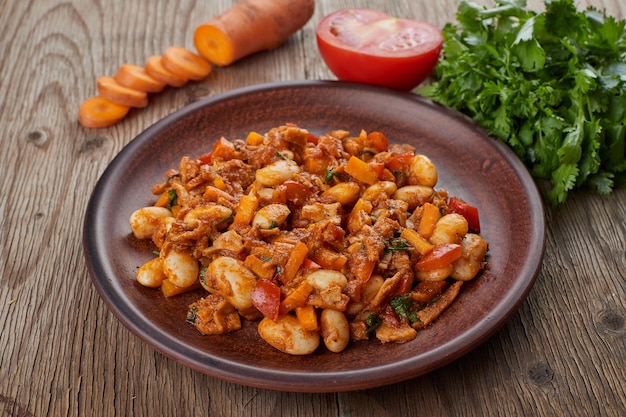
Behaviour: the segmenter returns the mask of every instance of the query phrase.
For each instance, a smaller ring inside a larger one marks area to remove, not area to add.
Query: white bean
[[[137,269],[136,274],[136,280],[142,285],[146,287],[154,288],[158,288],[162,283],[166,276],[164,269],[163,262],[162,258],[158,257],[149,260]]]
[[[431,243],[435,245],[447,244],[451,243],[460,244],[462,240],[468,231],[468,223],[464,216],[457,213],[450,213],[441,217],[436,223],[434,231],[430,238]]]
[[[300,215],[301,219],[316,222],[327,220],[332,223],[339,225],[341,222],[341,203],[337,202],[335,203],[326,204],[318,203],[308,204],[303,206]]]
[[[452,264],[442,268],[425,271],[415,270],[415,278],[420,281],[442,281],[449,277],[453,270]]]
[[[261,188],[255,191],[259,199],[266,201],[272,201],[274,197],[274,191],[276,191],[272,188]]]
[[[229,230],[218,235],[216,239],[213,242],[211,248],[218,250],[227,250],[231,251],[235,253],[240,253],[244,248],[244,244],[243,239],[237,232],[233,230]]]
[[[382,286],[384,282],[384,278],[380,275],[374,273],[366,283],[362,285],[361,290],[361,299],[366,302],[372,301]]]
[[[307,276],[307,280],[316,290],[321,291],[327,290],[333,287],[338,287],[342,289],[346,287],[347,283],[347,279],[345,275],[339,271],[328,269],[320,269],[313,272]]]
[[[262,339],[275,348],[285,353],[293,355],[307,355],[312,353],[318,348],[320,341],[320,337],[317,331],[308,331],[302,328],[297,318],[291,315],[284,315],[279,317],[276,322],[269,318],[263,318],[258,325],[258,332]]]
[[[435,187],[438,180],[438,173],[434,164],[427,156],[418,154],[414,156],[408,180],[411,185],[423,185],[431,187]]]
[[[469,232],[461,242],[462,250],[462,256],[452,263],[453,269],[451,276],[452,278],[463,281],[468,281],[474,278],[481,269],[483,268],[484,258],[488,249],[488,243],[480,236]]]
[[[380,181],[365,189],[361,197],[363,200],[370,201],[374,201],[381,197],[379,196],[385,195],[386,197],[390,197],[394,194],[397,189],[396,183],[391,181]]]
[[[323,310],[320,316],[321,335],[325,345],[332,352],[338,353],[346,348],[350,339],[350,329],[348,321],[344,313],[339,311],[327,308]]]
[[[287,218],[291,212],[287,206],[282,204],[270,204],[258,210],[253,219],[252,224],[260,229],[271,229],[282,226],[281,225]]]
[[[408,210],[412,210],[419,206],[423,205],[426,202],[430,201],[434,194],[434,190],[432,187],[421,185],[410,185],[399,188],[392,196],[392,198],[399,200],[405,201],[408,205]]]
[[[184,217],[184,221],[188,226],[193,228],[198,226],[202,221],[211,224],[216,225],[224,221],[233,216],[232,210],[222,205],[209,205],[207,206],[203,206],[197,207],[189,211]]]
[[[300,172],[300,168],[293,160],[280,160],[276,161],[271,164],[257,170],[255,176],[256,181],[263,186],[270,187],[281,184],[293,177],[295,174]]]
[[[350,205],[354,203],[359,197],[360,187],[357,183],[353,182],[344,182],[335,185],[323,192],[322,196],[331,198],[332,200],[341,204],[342,205]]]
[[[173,216],[171,211],[164,207],[150,206],[138,209],[131,214],[130,219],[130,226],[134,236],[140,239],[145,239],[152,238],[153,235],[158,226],[167,218],[172,218]]]
[[[170,250],[162,257],[163,263],[163,268],[166,276],[176,286],[185,288],[194,284],[198,278],[200,269],[198,261],[196,260],[188,253],[175,250]]]
[[[253,291],[256,284],[256,276],[241,262],[236,259],[225,256],[217,258],[210,263],[206,270],[205,279],[201,281],[202,286],[211,293],[220,295],[225,299],[243,314],[247,314],[253,309],[252,296]]]

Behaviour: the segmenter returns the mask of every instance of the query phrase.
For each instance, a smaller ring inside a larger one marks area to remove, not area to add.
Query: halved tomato
[[[316,27],[316,35],[319,51],[330,70],[341,80],[379,85],[399,90],[411,90],[428,78],[437,64],[443,41],[441,30],[433,25],[417,19],[399,19],[377,10],[358,8],[336,10],[323,17]]]

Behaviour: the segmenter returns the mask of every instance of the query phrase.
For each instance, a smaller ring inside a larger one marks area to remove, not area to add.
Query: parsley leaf
[[[494,7],[488,8],[466,0],[460,0],[455,23],[447,23],[443,29],[444,44],[442,57],[435,71],[433,84],[420,86],[417,92],[434,100],[465,113],[484,127],[490,135],[507,143],[537,179],[547,180],[551,185],[546,192],[547,200],[554,205],[564,202],[571,191],[577,188],[587,187],[603,195],[610,194],[615,187],[624,187],[626,181],[626,23],[591,7],[579,12],[573,0],[544,0],[546,11],[539,13],[526,9],[526,0],[497,0]]]

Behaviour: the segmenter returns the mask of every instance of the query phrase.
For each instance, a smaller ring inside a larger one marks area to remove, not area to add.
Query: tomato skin
[[[275,321],[279,318],[280,298],[281,294],[280,289],[276,284],[269,280],[261,277],[257,282],[253,291],[252,298],[253,305],[265,316]]]
[[[479,213],[477,208],[473,206],[468,204],[459,198],[451,197],[448,203],[448,210],[451,212],[460,214],[465,217],[468,222],[469,229],[477,233],[481,232],[480,231],[480,224]]]
[[[437,246],[430,252],[419,260],[415,265],[416,269],[423,271],[430,271],[446,267],[462,256],[462,247],[458,244],[444,244]]]
[[[414,157],[414,153],[410,152],[406,152],[408,153],[404,153],[396,155],[391,159],[387,163],[387,168],[392,171],[397,171],[406,168],[408,169],[413,161]]]
[[[429,77],[438,61],[443,43],[443,37],[440,29],[428,23],[414,19],[396,19],[380,11],[356,8],[339,10],[331,13],[322,18],[315,29],[319,52],[329,68],[340,80],[373,84],[403,91],[410,91]],[[402,47],[403,42],[414,42],[411,46]]]

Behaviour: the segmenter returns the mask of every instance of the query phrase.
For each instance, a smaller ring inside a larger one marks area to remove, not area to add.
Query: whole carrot
[[[211,63],[218,66],[226,66],[244,57],[257,52],[277,47],[307,23],[314,13],[315,0],[243,0],[225,12],[197,27],[194,33],[194,44],[199,53]]]

